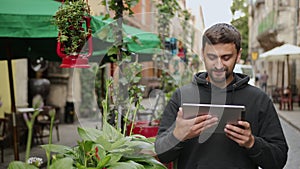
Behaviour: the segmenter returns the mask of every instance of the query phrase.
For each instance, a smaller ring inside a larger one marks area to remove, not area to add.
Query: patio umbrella
[[[277,47],[274,48],[264,53],[260,54],[260,59],[275,60],[282,60],[287,59],[284,57],[289,56],[290,58],[291,59],[300,58],[300,47],[298,46],[293,45],[289,44],[284,44],[284,45]]]
[[[59,58],[55,54],[55,50],[51,54],[51,48],[55,49],[56,39],[58,33],[56,27],[51,23],[51,19],[54,14],[61,4],[61,3],[55,1],[49,0],[38,1],[32,0],[2,0],[0,8],[0,45],[2,50],[0,50],[0,59],[9,61],[8,62],[9,82],[10,86],[11,104],[11,110],[13,118],[15,117],[16,108],[15,105],[14,91],[11,60],[12,59],[24,57],[27,57],[29,51],[38,53],[41,51],[43,55],[47,54],[49,56]],[[18,143],[16,138],[17,134],[15,119],[13,119],[14,143],[14,150],[15,160],[19,159]]]
[[[278,61],[280,60],[285,61],[285,59],[287,63],[288,77],[288,87],[290,84],[290,73],[289,60],[291,59],[295,59],[300,58],[300,47],[294,45],[288,44],[284,44],[284,45],[274,48],[264,53],[260,54],[260,59],[268,60],[269,61],[273,61],[277,60]],[[282,86],[284,86],[284,84],[282,81]]]
[[[5,60],[8,55],[11,59],[22,58],[26,57],[30,52],[38,54],[41,56],[47,56],[47,59],[52,60],[61,60],[55,53],[56,41],[58,33],[56,26],[52,24],[51,18],[55,13],[61,4],[60,2],[49,0],[38,1],[32,0],[2,0],[0,8],[0,45],[2,49],[7,48],[11,48],[9,55],[6,50],[0,50],[0,59]]]

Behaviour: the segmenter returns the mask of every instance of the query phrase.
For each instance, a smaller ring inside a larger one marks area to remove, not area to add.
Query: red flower
[[[99,150],[97,146],[95,149],[96,152],[95,153],[96,158],[99,160],[100,160],[99,153],[98,155]]]

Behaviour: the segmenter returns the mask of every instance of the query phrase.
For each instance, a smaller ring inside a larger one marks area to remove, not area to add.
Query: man
[[[266,72],[266,70],[263,71],[265,72],[261,75],[260,79],[261,83],[261,89],[266,92],[267,92],[267,86],[268,76]]]
[[[196,74],[191,84],[183,86],[175,92],[164,110],[155,144],[155,150],[160,161],[164,163],[173,162],[177,162],[177,169],[220,169],[233,168],[252,169],[260,167],[266,169],[270,169],[283,168],[287,160],[288,146],[277,114],[272,102],[266,94],[259,89],[248,84],[249,77],[243,74],[233,73],[234,66],[239,60],[241,56],[241,38],[240,34],[236,28],[228,24],[220,23],[213,26],[206,30],[203,36],[202,43],[202,54],[207,72],[201,72]],[[246,109],[245,120],[238,121],[238,125],[234,125],[228,124],[222,128],[223,133],[208,133],[207,131],[217,125],[220,120],[210,114],[198,116],[191,119],[183,119],[183,112],[181,107],[183,102],[192,103],[244,105]]]

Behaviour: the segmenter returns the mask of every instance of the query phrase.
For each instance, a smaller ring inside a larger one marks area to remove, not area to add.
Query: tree
[[[249,32],[248,23],[248,15],[249,17],[248,11],[248,7],[247,0],[233,0],[233,2],[231,8],[232,15],[235,16],[239,15],[239,17],[232,20],[231,23],[240,31],[242,38],[242,50],[243,48],[242,55],[242,59],[245,61],[247,61],[248,57],[248,41],[249,37],[248,36]]]

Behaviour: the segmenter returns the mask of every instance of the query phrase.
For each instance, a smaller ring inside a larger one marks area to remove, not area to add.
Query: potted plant
[[[81,138],[76,146],[72,147],[61,145],[55,145],[50,142],[46,145],[42,145],[46,152],[47,158],[47,168],[73,168],[86,169],[90,168],[105,169],[111,168],[116,169],[130,168],[135,169],[145,169],[149,168],[162,169],[166,169],[166,167],[156,159],[154,151],[153,141],[141,135],[131,135],[127,136],[123,133],[118,128],[111,125],[107,122],[108,106],[108,89],[106,93],[105,99],[102,101],[103,111],[103,124],[101,130],[94,128],[78,128],[78,133]],[[26,168],[37,169],[36,164],[39,160],[34,159],[31,166],[29,162],[25,163],[20,161],[11,162],[8,168],[11,169],[28,169]],[[111,86],[112,80],[108,80],[106,83],[106,90]],[[50,156],[52,153],[52,159]],[[134,113],[136,113],[135,109]],[[51,136],[52,132],[50,132]]]
[[[102,130],[91,128],[78,128],[78,132],[81,138],[82,138],[75,147],[70,147],[62,145],[52,145],[54,144],[41,145],[46,151],[54,153],[52,159],[48,159],[49,163],[48,168],[74,168],[85,169],[92,168],[103,169],[107,168],[121,169],[125,168],[140,169],[146,169],[148,168],[163,169],[167,168],[163,164],[156,160],[154,156],[153,143],[145,137],[138,135],[125,136],[108,123],[104,122]],[[34,166],[20,161],[15,161],[9,164],[9,169],[24,168],[38,169]]]
[[[72,67],[72,65],[80,64],[75,67],[89,67],[87,64],[87,59],[92,53],[92,42],[90,24],[91,18],[88,4],[83,0],[67,0],[63,3],[54,16],[54,24],[57,26],[59,33],[58,33],[57,52],[58,55],[63,58],[63,63],[60,67]],[[86,42],[88,40],[88,53],[84,55],[82,50]]]

